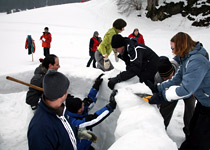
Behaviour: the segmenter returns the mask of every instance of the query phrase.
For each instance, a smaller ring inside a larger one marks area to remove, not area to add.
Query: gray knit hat
[[[53,101],[63,96],[66,92],[68,88],[70,83],[67,77],[61,73],[56,71],[52,69],[49,69],[45,76],[43,80],[43,86],[44,96],[48,99],[52,101]]]

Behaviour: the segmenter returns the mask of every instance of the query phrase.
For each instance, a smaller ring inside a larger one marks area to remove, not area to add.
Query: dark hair
[[[135,28],[133,32],[133,34],[136,30],[137,31],[139,32],[138,28]]]
[[[120,19],[115,20],[113,24],[113,27],[119,30],[123,30],[121,29],[124,28],[127,24],[123,19],[119,18]]]
[[[53,54],[49,54],[51,55],[47,55],[44,59],[42,63],[42,66],[46,68],[48,71],[49,65],[49,64],[54,65],[55,63],[55,58],[57,58],[57,56]]]
[[[178,33],[174,36],[172,37],[171,42],[174,42],[175,46],[173,52],[176,55],[178,55],[183,58],[184,57],[189,53],[189,51],[193,50],[196,45],[196,42],[192,40],[192,39],[188,34],[183,32],[180,32]]]
[[[44,30],[49,30],[49,28],[47,27],[45,27]]]

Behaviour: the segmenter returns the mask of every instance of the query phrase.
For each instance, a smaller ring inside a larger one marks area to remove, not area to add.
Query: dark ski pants
[[[28,46],[28,55],[32,54],[32,47],[30,46]]]
[[[190,131],[189,130],[190,121],[193,115],[195,107],[195,97],[193,96],[190,97],[185,99],[183,99],[185,104],[184,112],[184,116],[183,120],[184,122],[184,126],[183,130],[186,136],[188,136]],[[169,124],[173,114],[175,108],[178,102],[179,101],[174,101],[172,102],[165,102],[160,105],[160,112],[163,117],[164,121],[165,128],[167,128]]]
[[[95,57],[97,64],[97,68],[102,70],[103,71],[109,71],[113,69],[114,67],[111,62],[110,60],[110,65],[109,69],[105,69],[104,66],[104,58],[102,54],[97,50],[95,53]]]
[[[87,64],[87,66],[88,68],[93,60],[93,68],[96,68],[96,62],[94,54],[95,56],[95,52],[93,50],[90,55],[90,58]]]
[[[50,52],[50,49],[45,47],[43,48],[44,50],[44,55],[45,57],[50,54],[49,50]]]
[[[202,106],[198,101],[192,118],[190,124],[190,134],[182,144],[179,150],[209,150],[210,148],[210,107],[206,107]]]

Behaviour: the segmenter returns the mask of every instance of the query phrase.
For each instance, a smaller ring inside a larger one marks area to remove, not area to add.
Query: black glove
[[[113,78],[108,78],[109,82],[108,80],[108,86],[112,91],[114,89],[115,83],[116,85],[119,81],[120,83],[120,80],[118,76],[117,76]]]
[[[158,93],[159,92],[157,88],[157,85],[153,83],[149,80],[148,79],[146,85],[149,87],[153,94],[154,93]]]
[[[110,96],[109,103],[108,105],[114,110],[116,108],[116,104],[117,104],[115,100],[115,95],[116,95],[118,91],[117,90],[113,90],[113,91]]]
[[[160,104],[165,101],[161,93],[154,93],[152,97],[149,99],[147,100],[149,100],[149,104]]]
[[[99,90],[99,86],[100,86],[103,80],[101,77],[104,75],[103,73],[99,75],[95,81],[95,82],[92,87],[97,90]]]

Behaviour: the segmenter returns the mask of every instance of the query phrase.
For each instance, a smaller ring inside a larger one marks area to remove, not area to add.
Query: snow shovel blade
[[[144,93],[137,93],[136,95],[142,98],[144,101],[149,102],[149,100],[152,96],[152,95]]]

